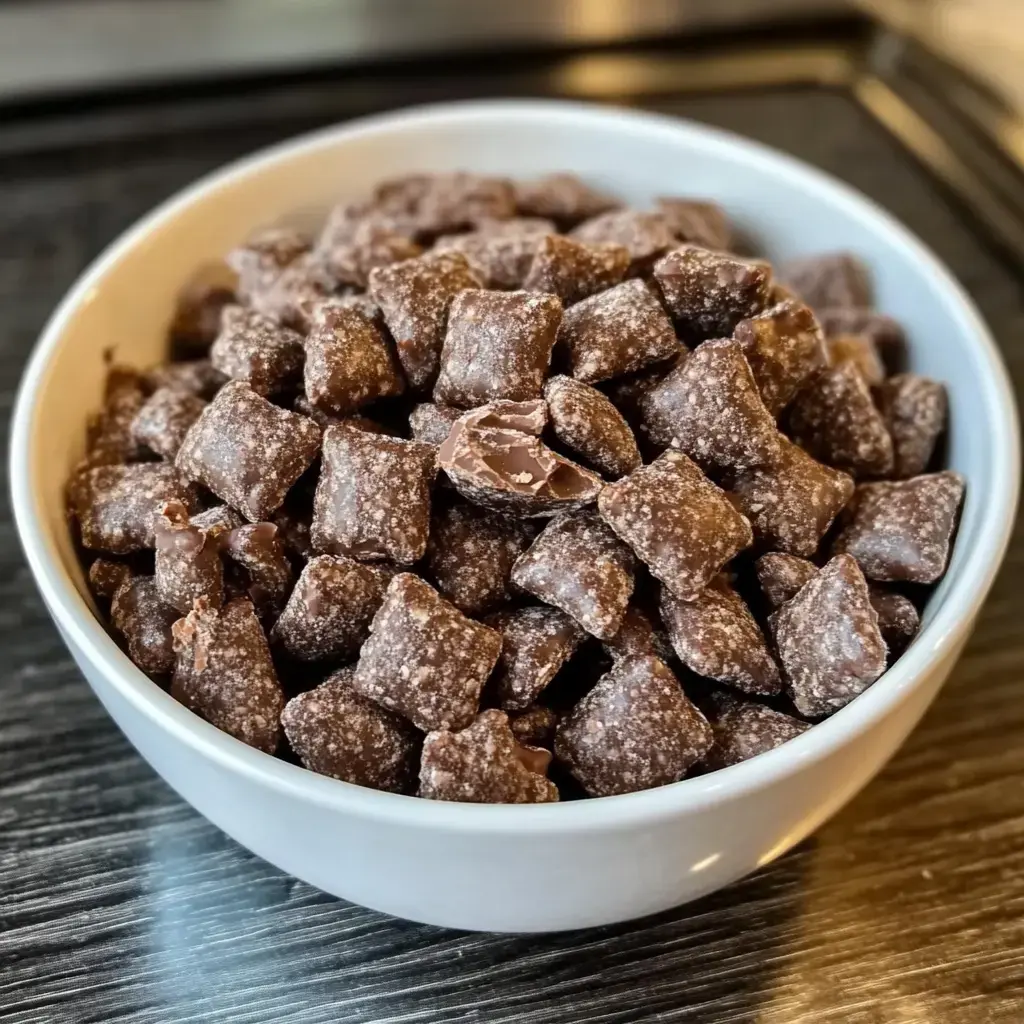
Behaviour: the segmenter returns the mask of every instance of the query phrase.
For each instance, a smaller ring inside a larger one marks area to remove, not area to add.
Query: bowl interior
[[[960,616],[972,616],[996,568],[1013,516],[1017,467],[1015,414],[1001,363],[982,323],[947,272],[906,231],[862,197],[804,165],[752,143],[688,122],[566,104],[497,102],[451,106],[376,119],[310,136],[246,160],[205,180],[161,208],[112,247],[78,285],[52,319],[27,374],[16,420],[12,450],[16,511],[34,568],[56,564],[88,599],[63,514],[63,490],[67,474],[83,452],[86,415],[98,408],[108,359],[143,367],[161,359],[176,294],[200,265],[216,259],[257,227],[281,222],[312,225],[333,202],[360,197],[380,178],[420,170],[466,169],[526,176],[567,168],[634,203],[643,204],[660,194],[704,195],[718,200],[757,249],[773,260],[832,249],[847,249],[859,255],[873,268],[878,308],[900,320],[909,334],[909,368],[946,382],[950,393],[949,465],[967,476],[967,499],[950,571],[929,606],[925,621],[935,620],[951,588],[959,588]],[[921,636],[914,647],[935,647],[957,622],[956,612]],[[865,696],[878,702],[877,689],[909,680],[911,669],[898,668]]]

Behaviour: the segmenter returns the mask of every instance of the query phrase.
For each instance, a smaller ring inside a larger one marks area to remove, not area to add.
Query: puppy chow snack
[[[630,550],[594,511],[558,516],[549,523],[529,548],[516,562],[511,575],[513,584],[540,600],[563,610],[575,620],[589,633],[602,639],[611,639],[619,632],[634,586],[634,557]]]
[[[591,797],[640,791],[678,781],[711,748],[712,732],[709,723],[685,695],[677,679],[662,661],[652,656],[631,656],[620,659],[558,726],[554,752]]]
[[[440,374],[434,389],[434,401],[447,405],[472,408],[494,400],[525,401],[540,398],[562,314],[561,304],[557,297],[522,291],[509,292],[469,289],[458,293],[451,302],[440,364]]]
[[[558,346],[565,354],[573,377],[587,384],[623,376],[679,356],[682,346],[663,307],[647,285],[642,280],[630,280],[579,302],[565,310],[558,333]]]
[[[467,618],[419,577],[401,572],[390,581],[382,604],[372,620],[370,638],[363,644],[353,679],[353,687],[365,697],[405,717],[423,731],[466,728],[478,711],[481,690],[500,656],[502,641],[500,632]]]
[[[425,552],[429,527],[431,482],[434,475],[436,449],[431,445],[372,434],[346,425],[333,425],[324,432],[321,470],[315,496],[311,535],[312,545],[317,551],[365,560],[389,560],[406,566],[418,560]]]
[[[413,786],[417,770],[418,739],[414,729],[403,719],[359,695],[352,687],[353,668],[347,667],[335,672],[318,686],[291,699],[282,711],[281,722],[289,743],[305,767],[312,771],[356,785],[397,793],[409,792]]]
[[[652,463],[605,487],[599,496],[598,505],[601,516],[670,591],[682,600],[694,600],[732,557],[752,543],[753,537],[749,521],[736,510],[722,491],[711,482],[689,458],[680,452],[670,450]]]
[[[176,456],[175,466],[187,479],[200,483],[252,522],[266,521],[282,504],[289,490],[312,462],[320,447],[321,431],[311,420],[272,404],[241,381],[232,381],[225,385],[189,430]]]
[[[504,711],[487,710],[480,713],[468,726],[457,731],[443,729],[429,732],[424,741],[421,761],[419,795],[428,799],[478,803],[506,803],[513,804],[554,802],[558,800],[558,788],[545,777],[552,755],[545,749],[518,745]]]
[[[585,463],[606,476],[616,478],[628,474],[643,464],[635,437],[625,420],[608,397],[596,389],[570,377],[559,375],[550,378],[543,387],[552,432],[559,443]]]
[[[284,225],[261,231],[189,282],[168,331],[168,362],[142,369],[112,367],[98,414],[89,418],[84,456],[69,475],[66,507],[96,605],[135,664],[197,714],[246,742],[328,776],[387,792],[475,802],[532,802],[629,792],[736,764],[786,742],[861,694],[914,640],[931,588],[946,572],[965,482],[941,462],[948,404],[944,384],[905,371],[903,327],[871,304],[869,275],[855,254],[833,252],[780,268],[732,252],[733,225],[714,200],[662,195],[632,209],[585,177],[556,172],[530,182],[457,171],[398,177],[338,204],[311,235]]]

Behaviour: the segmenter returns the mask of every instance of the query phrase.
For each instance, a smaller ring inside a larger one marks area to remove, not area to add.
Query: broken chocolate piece
[[[155,581],[157,593],[161,600],[183,615],[188,615],[197,599],[204,596],[212,608],[220,607],[224,594],[224,575],[216,538],[190,521],[187,509],[180,501],[168,501],[156,514],[154,524],[155,546]]]

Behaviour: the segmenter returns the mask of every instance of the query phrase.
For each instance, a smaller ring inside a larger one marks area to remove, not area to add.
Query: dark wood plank
[[[5,488],[0,505],[0,807],[0,1019],[12,1022],[333,1022],[337,1021],[690,1022],[709,1024],[982,1024],[1024,1020],[1024,645],[1022,641],[1024,546],[1020,533],[966,655],[924,723],[878,780],[807,844],[752,877],[686,908],[640,923],[552,937],[468,936],[392,920],[323,895],[249,855],[190,810],[142,763],[106,717],[64,651],[23,566],[12,529]],[[6,425],[20,368],[45,315],[86,262],[115,234],[166,194],[229,157],[345,111],[323,97],[298,116],[247,118],[243,100],[230,130],[203,124],[142,142],[129,135],[97,147],[64,144],[42,156],[0,156],[0,419]],[[931,244],[971,291],[1000,339],[1018,384],[1024,377],[1024,291],[920,170],[850,102],[835,94],[794,92],[662,104],[774,143],[840,174],[884,203]]]

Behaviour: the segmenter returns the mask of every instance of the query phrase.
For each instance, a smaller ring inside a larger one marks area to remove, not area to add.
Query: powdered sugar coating
[[[656,259],[676,244],[676,238],[665,215],[659,212],[648,212],[631,209],[622,209],[608,212],[592,218],[577,226],[572,232],[572,237],[585,243],[611,243],[625,247],[629,254],[630,262],[628,272],[631,277],[648,272]]]
[[[553,432],[558,441],[588,464],[607,476],[615,478],[628,474],[640,466],[642,462],[636,440],[629,426],[608,397],[595,389],[570,377],[559,375],[549,379],[544,386],[544,395]]]
[[[742,469],[770,463],[778,451],[780,438],[773,416],[765,406],[739,343],[728,338],[706,342],[680,360],[673,371],[643,397],[642,406],[645,429],[656,445],[677,447],[704,468],[729,468]]]
[[[598,508],[602,517],[622,539],[628,543],[653,574],[682,600],[691,600],[697,597],[727,561],[753,541],[750,524],[745,517],[735,510],[723,491],[714,485],[689,458],[680,452],[670,450],[649,465],[642,467],[620,481],[606,485],[598,500]]]
[[[280,643],[292,656],[302,661],[343,660],[355,657],[369,634],[371,620],[382,603],[388,579],[376,566],[364,565],[342,556],[320,555],[314,557],[305,565],[271,634],[273,640]]]
[[[551,293],[557,296],[566,307],[621,282],[625,277],[630,265],[630,252],[623,246],[612,243],[588,243],[549,233],[540,239],[523,285],[526,290]]]
[[[376,435],[343,424],[329,426],[324,434],[322,468],[315,495],[311,535],[313,547],[319,552],[344,555],[365,560],[389,560],[405,565],[415,562],[425,553],[429,527],[431,483],[435,472],[435,447],[418,442]]]
[[[443,251],[426,253],[422,256],[375,269],[370,273],[368,289],[371,297],[379,306],[388,328],[396,344],[398,358],[410,388],[424,392],[434,384],[438,371],[450,303],[455,295],[464,289],[481,287],[481,282],[462,254]]]
[[[744,701],[738,702],[724,710],[713,723],[714,743],[704,760],[704,767],[710,771],[718,770],[744,761],[773,749],[810,729],[810,724],[757,703]]]
[[[132,422],[131,430],[135,441],[168,460],[173,460],[189,428],[198,418],[206,404],[201,398],[184,390],[162,387],[153,393],[141,407]]]
[[[948,411],[946,388],[943,384],[918,375],[908,373],[892,376],[875,391],[877,404],[892,437],[894,452],[893,475],[898,478],[906,478],[921,474],[926,470],[934,452],[937,440],[945,429]]]
[[[522,291],[504,292],[489,290],[466,289],[452,299],[441,359],[441,370],[434,389],[434,400],[442,404],[470,408],[495,400],[524,401],[540,397],[562,313],[558,297]]]
[[[845,473],[819,463],[797,446],[781,439],[779,449],[771,465],[731,474],[728,483],[731,496],[736,506],[751,522],[758,544],[763,548],[780,551],[803,557],[810,557],[835,518],[851,498],[855,485],[853,479]]]
[[[388,343],[372,321],[353,308],[331,303],[320,307],[313,319],[306,342],[304,373],[305,394],[309,402],[319,410],[337,416],[353,413],[376,400],[401,394],[404,390],[404,381]]]
[[[793,292],[814,309],[853,309],[868,308],[872,305],[870,278],[867,268],[859,258],[850,253],[836,252],[795,259],[786,263],[779,269],[778,276]]]
[[[501,634],[464,616],[424,581],[410,573],[400,573],[390,581],[383,603],[373,618],[370,637],[363,645],[353,679],[353,687],[364,696],[410,720],[419,730],[460,729],[470,725],[478,709],[480,693],[501,652]]]
[[[213,608],[221,606],[224,594],[224,575],[216,537],[190,522],[187,509],[180,501],[167,502],[156,514],[154,522],[155,548],[155,570],[154,579],[158,596],[165,603],[184,616],[192,610],[194,601],[204,596]]]
[[[680,355],[682,349],[668,316],[648,286],[642,280],[630,280],[576,303],[565,311],[558,334],[558,347],[566,352],[573,377],[588,384],[632,373]]]
[[[837,555],[773,616],[773,628],[777,648],[786,679],[787,691],[800,713],[812,717],[820,717],[837,711],[870,686],[885,671],[887,650],[878,626],[878,617],[871,603],[867,583],[855,560],[847,555]]]
[[[886,370],[875,342],[869,335],[848,333],[830,337],[827,343],[829,365],[833,367],[848,363],[855,367],[869,386],[879,385],[885,380]]]
[[[788,409],[787,429],[791,437],[817,459],[856,477],[883,476],[892,471],[894,458],[892,441],[884,420],[874,403],[864,378],[855,366],[847,363],[819,371],[798,394]]]
[[[171,690],[172,696],[208,722],[247,744],[268,753],[274,753],[280,738],[280,716],[286,701],[271,660],[269,647],[252,605],[246,598],[229,601],[220,611],[201,598],[187,617],[178,621],[173,627],[174,649],[177,656]]]
[[[488,689],[492,701],[505,711],[522,711],[532,705],[583,641],[586,634],[572,618],[557,609],[543,606],[532,606],[497,613],[487,618],[487,624],[502,633],[502,652]]]
[[[539,218],[513,218],[508,220],[485,222],[473,232],[457,235],[446,235],[438,239],[434,247],[435,251],[448,250],[462,253],[486,287],[498,289],[518,289],[523,287],[538,247],[545,236],[556,229],[550,220]]]
[[[705,339],[728,337],[740,321],[760,313],[770,302],[771,270],[767,264],[752,262],[692,245],[684,245],[668,253],[654,266],[654,276],[660,288],[666,306],[683,337],[695,343]]]
[[[379,707],[354,691],[351,685],[354,670],[347,666],[334,673],[320,685],[291,699],[282,712],[281,721],[289,743],[307,769],[352,784],[385,791],[402,793],[411,790],[416,771],[417,738],[413,729],[398,716]]]
[[[132,577],[131,569],[127,564],[103,558],[97,558],[89,567],[87,575],[87,582],[92,593],[97,597],[110,600],[121,586]]]
[[[504,604],[511,598],[510,575],[514,562],[530,544],[535,532],[525,523],[474,505],[456,504],[440,508],[433,514],[427,549],[426,567],[441,594],[467,615],[479,616]]]
[[[299,334],[284,327],[253,309],[233,305],[223,308],[221,323],[221,329],[210,350],[211,365],[228,378],[247,382],[255,392],[264,396],[286,389],[296,383],[301,374],[303,358],[302,338]]]
[[[175,467],[162,463],[136,463],[127,465],[103,465],[78,473],[71,481],[68,488],[69,508],[79,527],[81,542],[85,548],[115,554],[126,554],[154,546],[154,516],[167,502],[182,499],[190,509],[194,505],[195,493]]]
[[[681,601],[665,589],[662,593],[661,612],[672,646],[683,664],[701,676],[726,683],[748,694],[771,695],[781,691],[781,676],[759,627],[743,600],[722,576],[717,576],[694,601]]]
[[[89,417],[87,429],[87,453],[78,468],[83,469],[106,465],[114,465],[136,460],[141,456],[140,445],[133,432],[133,422],[145,400],[142,382],[136,372],[115,366],[108,375],[102,411]]]
[[[255,294],[268,290],[286,267],[309,251],[310,246],[309,239],[300,232],[287,228],[267,228],[255,234],[244,244],[228,254],[225,261],[238,277],[237,294],[244,301],[250,301]]]
[[[424,741],[420,771],[420,796],[430,799],[477,803],[506,803],[515,804],[553,802],[558,800],[558,789],[544,776],[552,755],[539,748],[521,747],[517,744],[506,715],[502,711],[488,710],[480,713],[466,728],[456,732],[441,730],[428,733]]]
[[[175,465],[189,479],[203,484],[219,498],[239,511],[252,522],[265,521],[281,506],[288,491],[312,462],[320,446],[320,429],[309,419],[273,405],[241,381],[232,381],[224,386],[189,430],[176,457]]]
[[[621,206],[620,202],[614,197],[595,189],[575,175],[567,173],[555,173],[530,181],[514,182],[514,192],[516,207],[521,215],[549,218],[564,228],[569,228],[583,221]]]
[[[516,586],[571,616],[589,633],[603,639],[612,639],[620,629],[635,583],[633,553],[593,511],[564,515],[553,519],[514,565],[511,578]]]
[[[549,750],[553,749],[555,734],[561,716],[556,711],[538,704],[530,707],[523,711],[508,714],[509,726],[517,743],[524,746],[540,747]]]
[[[707,752],[713,740],[710,724],[684,694],[676,677],[660,660],[652,656],[631,656],[620,659],[558,726],[555,744],[556,757],[565,763],[590,796],[603,796],[638,791],[676,782]]]
[[[337,231],[337,222],[328,221],[317,242],[314,252],[326,270],[339,284],[365,290],[371,270],[422,255],[422,248],[403,232],[388,224],[368,217],[348,224],[343,232]]]
[[[945,572],[965,486],[963,477],[951,470],[938,473],[921,475],[908,480],[865,484],[858,487],[833,548],[834,553],[847,553],[855,558],[868,578],[882,582],[900,581],[929,584],[938,581]]]
[[[415,440],[439,446],[446,440],[455,421],[463,414],[464,410],[429,402],[416,404],[409,414],[409,424],[412,435]]]
[[[162,601],[157,594],[154,578],[150,576],[136,576],[124,580],[113,595],[110,609],[111,625],[124,636],[131,661],[149,675],[166,675],[174,667],[174,652],[172,644],[172,627],[179,617],[178,612]]]
[[[719,204],[706,200],[678,197],[658,197],[655,203],[655,209],[666,217],[670,229],[677,239],[712,250],[724,251],[729,249],[732,242],[733,231],[725,212]]]
[[[810,308],[797,300],[785,300],[748,319],[741,320],[735,327],[734,336],[742,347],[765,405],[773,416],[778,416],[812,374],[826,365],[827,355],[822,330]]]
[[[270,522],[253,524],[245,523],[220,537],[220,546],[228,558],[244,569],[247,580],[247,592],[263,622],[273,622],[284,608],[293,584],[293,573],[276,525]]]
[[[780,552],[770,552],[760,557],[754,565],[759,585],[770,608],[774,610],[793,598],[796,594],[818,571],[818,567],[813,563],[803,558]]]

